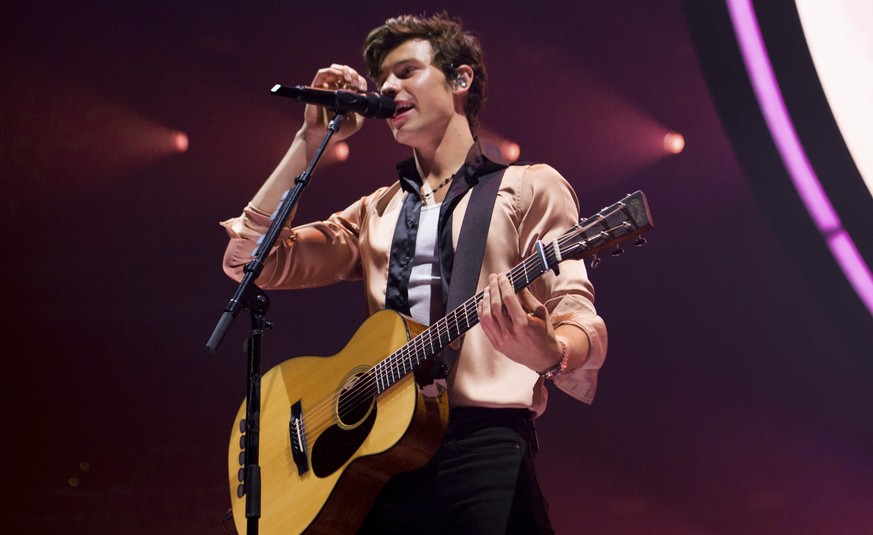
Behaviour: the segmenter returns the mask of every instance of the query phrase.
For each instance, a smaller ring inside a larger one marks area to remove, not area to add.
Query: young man
[[[531,420],[546,409],[546,378],[575,397],[590,404],[606,349],[606,330],[593,305],[593,290],[581,261],[564,261],[559,277],[550,272],[516,295],[505,273],[533,252],[536,240],[548,243],[578,221],[578,204],[570,185],[553,169],[545,165],[509,166],[500,176],[477,285],[485,293],[478,309],[480,324],[467,333],[446,380],[451,410],[446,438],[431,462],[422,468],[396,476],[385,487],[360,532],[371,533],[548,533],[552,532],[533,467],[537,445]],[[412,158],[397,165],[398,179],[323,221],[287,229],[257,282],[263,288],[300,288],[364,278],[370,312],[391,307],[427,325],[444,315],[445,295],[450,285],[458,239],[468,212],[472,187],[502,167],[483,157],[476,138],[477,114],[483,101],[486,73],[478,40],[445,14],[427,18],[402,15],[371,31],[364,44],[368,70],[379,91],[394,98],[398,111],[387,121],[397,142],[412,148]],[[239,217],[223,223],[231,238],[223,263],[228,274],[239,280],[255,241],[268,228],[269,216],[316,149],[326,130],[322,110],[307,105],[305,121],[284,158]],[[367,91],[367,80],[350,66],[336,64],[317,71],[312,86]],[[359,129],[364,119],[350,115],[335,139],[347,138]]]

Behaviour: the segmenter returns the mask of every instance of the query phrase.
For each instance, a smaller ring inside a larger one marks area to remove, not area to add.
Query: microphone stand
[[[237,493],[239,499],[244,495],[246,500],[245,513],[247,520],[247,535],[257,535],[261,509],[261,485],[259,461],[260,369],[261,347],[263,334],[272,327],[264,318],[269,307],[269,300],[266,293],[254,284],[264,267],[264,261],[278,238],[282,227],[292,212],[304,190],[310,181],[312,173],[332,137],[341,127],[344,117],[340,109],[338,114],[328,122],[326,135],[306,170],[295,178],[295,186],[284,194],[268,231],[263,237],[253,260],[244,267],[244,277],[224,311],[206,345],[206,351],[215,353],[232,322],[242,308],[249,310],[251,317],[251,332],[246,344],[248,360],[248,375],[245,418],[240,424],[243,440],[241,483]]]

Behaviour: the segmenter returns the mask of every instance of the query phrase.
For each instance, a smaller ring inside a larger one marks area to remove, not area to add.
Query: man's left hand
[[[562,349],[557,339],[545,305],[538,301],[527,288],[516,294],[506,274],[496,275],[492,274],[489,278],[489,283],[483,291],[483,297],[478,306],[479,321],[486,335],[496,349],[509,358],[538,372],[551,368],[561,359]]]

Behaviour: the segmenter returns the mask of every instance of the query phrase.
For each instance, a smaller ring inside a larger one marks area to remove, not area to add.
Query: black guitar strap
[[[486,241],[496,199],[506,167],[501,168],[479,178],[479,182],[472,189],[463,220],[455,252],[446,302],[446,313],[453,310],[475,294],[484,256]],[[451,371],[459,355],[460,345],[456,349],[450,346],[443,349],[439,355],[438,364],[433,367],[432,375],[437,378],[446,378]]]

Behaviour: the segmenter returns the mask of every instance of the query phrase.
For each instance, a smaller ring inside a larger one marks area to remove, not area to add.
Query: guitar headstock
[[[640,235],[654,226],[645,194],[641,191],[636,191],[612,205],[602,209],[595,215],[581,221],[575,226],[563,234],[555,243],[559,251],[556,263],[563,259],[593,256],[591,267],[595,267],[599,261],[596,255],[603,250],[614,247],[612,254],[617,256],[625,251],[617,244],[635,237],[634,246],[642,246],[647,241]]]

